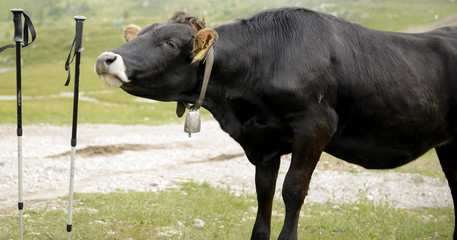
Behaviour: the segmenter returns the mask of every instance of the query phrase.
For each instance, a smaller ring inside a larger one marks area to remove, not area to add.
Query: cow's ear
[[[124,38],[125,42],[128,42],[132,40],[137,37],[137,36],[141,30],[141,27],[138,26],[134,24],[130,24],[124,28]]]
[[[194,63],[201,62],[201,61],[206,59],[207,56],[210,49],[218,39],[218,35],[216,31],[213,29],[209,28],[205,28],[197,32],[193,45],[193,49],[192,52],[194,57],[193,62]]]

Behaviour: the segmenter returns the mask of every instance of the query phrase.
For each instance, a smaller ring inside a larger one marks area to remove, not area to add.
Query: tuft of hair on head
[[[202,29],[203,29],[207,26],[205,26],[204,16],[201,21],[197,18],[188,14],[185,12],[181,10],[179,10],[174,13],[168,22],[177,23],[189,24],[194,30],[199,31]]]

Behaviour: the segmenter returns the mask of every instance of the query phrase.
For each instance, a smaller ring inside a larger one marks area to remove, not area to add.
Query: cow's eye
[[[176,43],[177,42],[171,41],[173,40],[169,40],[165,43],[170,47],[173,48],[177,48],[178,47]]]

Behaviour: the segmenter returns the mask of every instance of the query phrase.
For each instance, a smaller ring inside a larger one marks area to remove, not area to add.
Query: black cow
[[[292,153],[292,160],[283,185],[282,195],[286,206],[285,220],[279,239],[296,239],[299,213],[308,189],[312,173],[323,151],[349,162],[371,169],[386,169],[398,167],[416,159],[430,149],[435,148],[449,184],[455,205],[457,198],[457,144],[455,140],[457,123],[457,28],[445,27],[427,33],[411,34],[372,30],[330,15],[299,8],[285,8],[264,11],[250,18],[237,20],[211,29],[205,28],[204,22],[178,11],[167,23],[155,23],[143,29],[135,39],[97,57],[96,72],[108,85],[120,87],[131,95],[163,101],[194,103],[200,94],[208,50],[212,47],[214,54],[214,63],[203,106],[210,111],[223,129],[242,146],[250,162],[256,166],[255,178],[258,203],[258,211],[251,239],[269,239],[272,203],[281,155]],[[192,60],[198,54],[198,60]]]

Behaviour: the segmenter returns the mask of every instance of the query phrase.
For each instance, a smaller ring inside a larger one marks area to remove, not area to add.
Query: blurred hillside
[[[198,1],[182,0],[0,0],[0,46],[13,43],[14,27],[10,8],[22,8],[30,16],[36,28],[37,38],[34,43],[22,51],[23,77],[24,113],[24,124],[31,123],[63,124],[68,123],[71,112],[71,88],[63,86],[67,76],[64,65],[74,37],[75,23],[73,16],[82,15],[88,18],[84,23],[83,51],[81,69],[81,90],[86,98],[81,98],[81,108],[80,121],[88,123],[143,124],[160,124],[181,121],[174,115],[176,104],[171,104],[140,101],[136,98],[124,93],[119,89],[108,89],[93,71],[97,56],[102,52],[113,49],[123,44],[122,28],[131,22],[144,27],[152,23],[167,21],[175,10],[182,9],[197,17],[205,16],[208,27],[219,25],[235,19],[247,17],[266,8],[293,6],[303,7],[335,15],[371,28],[390,31],[401,31],[413,26],[437,23],[457,13],[457,0],[265,0],[261,1],[247,0],[202,0]],[[16,122],[15,93],[15,50],[9,49],[0,54],[0,98],[0,124]]]
[[[75,0],[0,0],[0,21],[10,21],[11,15],[8,10],[12,8],[23,8],[33,19],[36,24],[62,24],[75,15],[83,15],[88,18],[103,22],[124,21],[146,18],[150,21],[165,21],[176,9],[185,10],[197,16],[205,15],[209,23],[218,24],[251,15],[263,9],[290,6],[298,6],[329,13],[345,18],[351,21],[367,24],[372,27],[377,27],[372,23],[394,20],[396,26],[403,27],[403,20],[416,23],[419,15],[419,22],[426,24],[452,13],[457,13],[457,5],[456,0],[261,0],[202,0],[196,1],[184,0]],[[385,30],[395,30],[395,26],[387,26]]]
[[[31,18],[37,28],[38,36],[36,44],[32,47],[38,48],[33,55],[25,59],[35,64],[47,61],[57,60],[55,56],[64,55],[71,43],[74,32],[74,21],[73,16],[78,15],[86,16],[85,27],[85,56],[96,57],[101,52],[122,45],[122,28],[130,23],[135,23],[141,26],[145,26],[154,22],[167,21],[173,12],[179,9],[184,10],[198,17],[204,16],[209,27],[219,25],[234,19],[247,17],[266,8],[293,6],[303,7],[332,14],[369,27],[382,30],[395,31],[404,30],[412,26],[434,23],[450,15],[457,14],[457,5],[456,0],[316,0],[265,0],[261,1],[249,0],[202,0],[198,1],[184,0],[50,0],[0,0],[0,29],[5,30],[0,33],[0,46],[11,43],[13,32],[12,14],[8,9],[17,8],[22,8]],[[10,68],[14,63],[14,51],[9,51],[0,55],[0,62]],[[24,51],[26,57],[29,51]]]

